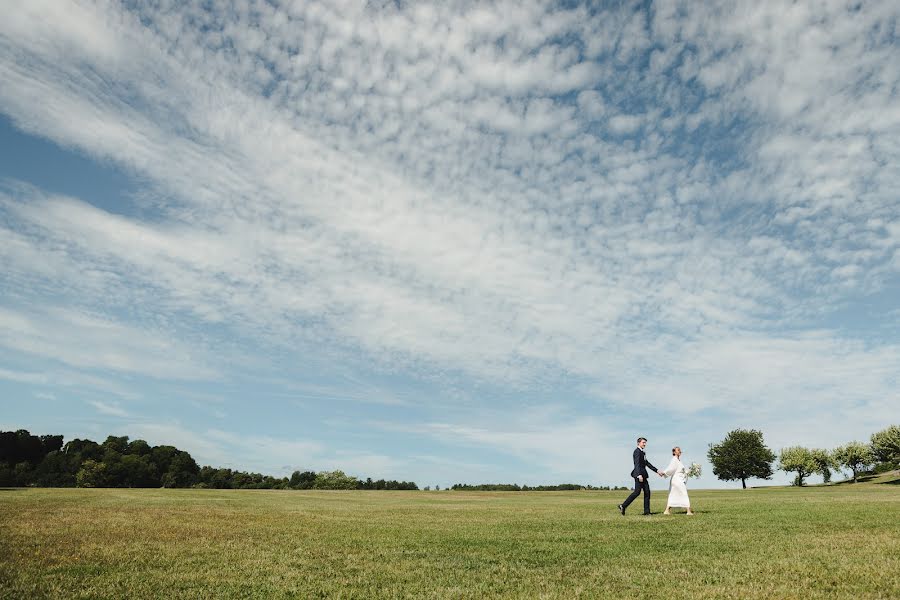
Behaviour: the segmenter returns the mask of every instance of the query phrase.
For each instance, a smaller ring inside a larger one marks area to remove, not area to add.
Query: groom
[[[644,511],[643,515],[650,515],[650,489],[648,481],[648,474],[647,467],[654,470],[658,475],[662,476],[665,474],[647,461],[644,450],[647,442],[646,438],[640,437],[637,440],[637,447],[634,451],[633,456],[634,467],[631,474],[635,481],[634,490],[624,502],[617,506],[623,516],[627,508],[637,497],[643,491]]]

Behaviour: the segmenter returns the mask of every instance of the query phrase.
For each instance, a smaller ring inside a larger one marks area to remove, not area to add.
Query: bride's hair
[[[675,451],[678,450],[680,450],[680,447],[676,446],[672,448],[672,454],[675,455]]]

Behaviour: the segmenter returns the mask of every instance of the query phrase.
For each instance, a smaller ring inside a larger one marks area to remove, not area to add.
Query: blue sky
[[[715,486],[705,449],[735,427],[761,428],[770,446],[834,447],[900,421],[900,67],[897,2],[740,3],[706,2],[615,3],[604,9],[542,3],[417,3],[379,8],[367,2],[237,2],[213,3],[27,2],[3,18],[0,35],[0,428],[100,439],[113,433],[188,449],[199,462],[282,475],[297,469],[340,469],[362,476],[415,480],[420,486],[486,482],[627,484],[634,438],[646,435],[650,458],[662,467],[673,444],[706,467],[702,485]]]

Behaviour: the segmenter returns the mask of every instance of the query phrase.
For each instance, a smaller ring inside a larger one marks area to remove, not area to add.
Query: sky
[[[663,468],[674,445],[705,468],[700,487],[722,487],[706,459],[707,447],[735,428],[759,429],[773,450],[792,445],[831,448],[900,422],[900,67],[897,2],[655,2],[635,3],[266,1],[140,2],[31,0],[4,11],[0,39],[0,429],[95,439],[122,434],[188,450],[199,463],[274,474],[338,469],[362,477],[413,480],[421,486],[481,483],[628,485],[635,437],[648,437],[648,459]]]

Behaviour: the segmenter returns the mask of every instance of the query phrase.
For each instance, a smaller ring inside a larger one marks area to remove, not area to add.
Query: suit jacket
[[[648,461],[647,460],[644,451],[640,448],[636,448],[633,454],[634,468],[631,473],[631,476],[635,478],[639,475],[643,476],[646,481],[648,478],[648,473],[647,469],[648,467],[655,472],[659,470]]]

